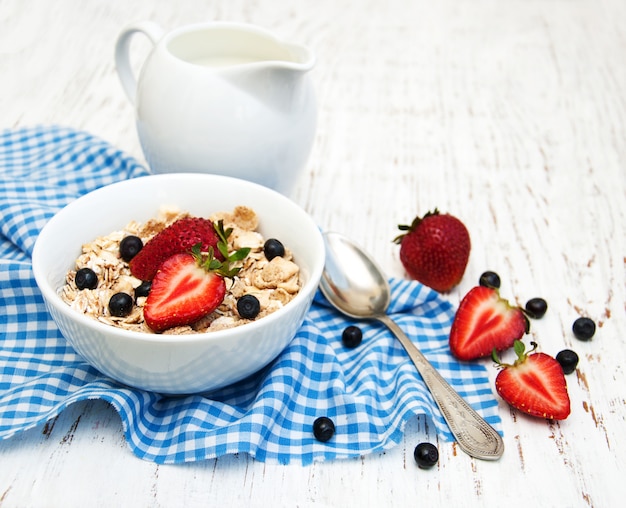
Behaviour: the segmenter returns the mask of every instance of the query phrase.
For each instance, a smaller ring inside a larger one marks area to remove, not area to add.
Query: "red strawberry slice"
[[[508,301],[500,297],[498,290],[490,287],[478,286],[471,289],[462,300],[455,316],[450,333],[449,342],[451,351],[459,360],[471,360],[490,355],[494,348],[499,351],[511,347],[516,339],[520,339],[529,329],[529,322],[521,308],[510,305]]]
[[[200,266],[193,254],[182,253],[172,256],[164,262],[152,281],[152,285],[144,307],[144,318],[147,325],[157,333],[172,327],[190,324],[196,321],[215,310],[222,303],[226,290],[226,285],[223,277]]]
[[[524,344],[518,340],[513,344],[518,358],[512,365],[500,363],[497,354],[493,352],[493,359],[502,369],[497,375],[495,384],[498,394],[513,407],[532,416],[557,420],[564,420],[570,415],[570,404],[565,377],[561,366],[555,359],[544,353],[537,353],[529,354],[536,348],[537,344],[533,342],[533,348],[528,354],[524,352]]]
[[[129,264],[131,272],[138,279],[146,281],[152,280],[162,263],[174,254],[189,252],[194,245],[201,244],[201,250],[206,253],[212,246],[215,250],[215,256],[220,260],[224,258],[216,248],[219,239],[214,227],[214,223],[208,219],[196,217],[187,217],[178,220],[163,230],[146,243],[136,256],[132,258]]]

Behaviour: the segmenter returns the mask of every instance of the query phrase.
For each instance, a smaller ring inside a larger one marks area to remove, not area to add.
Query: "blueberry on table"
[[[241,297],[237,302],[237,309],[239,314],[241,318],[248,319],[253,319],[259,314],[260,310],[260,302],[254,295],[248,294]]]
[[[548,306],[546,301],[542,298],[536,297],[538,298],[533,298],[528,301],[525,306],[526,313],[532,318],[537,319],[541,319],[545,314],[547,310]]]
[[[342,342],[345,347],[350,348],[354,348],[361,344],[362,338],[362,330],[358,326],[350,325],[343,330],[342,335]]]
[[[490,271],[486,271],[479,277],[479,286],[489,287],[495,289],[499,289],[501,284],[500,276],[496,272]]]
[[[96,274],[92,269],[88,268],[81,268],[76,272],[75,277],[75,284],[79,290],[88,289],[95,289],[98,284],[98,278]]]
[[[128,235],[121,240],[119,248],[120,255],[124,261],[128,262],[143,248],[143,244],[142,240],[138,237],[133,235]]]
[[[414,458],[416,462],[420,468],[427,469],[433,467],[438,461],[439,456],[437,447],[431,443],[426,442],[422,442],[415,447],[414,454]]]
[[[132,297],[126,293],[121,292],[113,295],[109,301],[109,310],[112,316],[119,317],[124,317],[128,315],[132,311],[134,303]]]
[[[276,257],[281,257],[285,255],[285,250],[283,244],[278,240],[274,238],[269,238],[264,244],[264,253],[266,257],[269,261]]]
[[[595,322],[591,319],[587,317],[579,317],[573,322],[572,330],[576,338],[580,340],[586,341],[591,339],[595,333],[596,327]]]
[[[333,436],[335,432],[335,426],[333,422],[330,418],[324,416],[316,419],[313,424],[313,432],[315,437],[318,441],[325,442],[329,441]]]
[[[563,370],[564,374],[569,374],[573,372],[576,368],[579,361],[579,358],[576,352],[572,350],[566,349],[561,351],[556,355],[556,359],[561,366]]]

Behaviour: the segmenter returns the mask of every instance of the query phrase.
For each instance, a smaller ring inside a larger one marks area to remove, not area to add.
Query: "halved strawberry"
[[[224,278],[200,266],[194,256],[188,253],[180,253],[170,257],[163,264],[153,279],[151,288],[144,307],[144,318],[146,323],[152,330],[159,332],[174,327],[193,323],[216,309],[222,303],[226,290]]]
[[[524,344],[520,341],[516,340],[513,347],[518,357],[513,364],[502,364],[499,359],[495,350],[492,355],[493,359],[502,369],[498,374],[495,382],[496,390],[501,397],[512,406],[530,415],[547,419],[562,420],[567,418],[571,412],[566,382],[562,367],[555,359],[544,353],[533,353],[537,346],[535,342],[530,352],[526,353]]]
[[[129,266],[132,274],[139,279],[146,281],[152,280],[162,263],[174,254],[189,252],[194,245],[201,244],[202,251],[207,252],[210,247],[216,248],[219,239],[214,227],[214,223],[208,219],[197,217],[186,217],[178,220],[163,230],[147,242],[143,248],[131,259]],[[217,251],[215,255],[219,259],[223,259],[221,252]]]
[[[490,355],[493,349],[501,350],[511,347],[516,339],[520,338],[529,330],[529,321],[521,308],[510,305],[508,301],[500,297],[498,290],[490,287],[478,286],[471,289],[462,300],[456,313],[451,329],[449,341],[451,351],[459,360],[470,360]]]
[[[146,324],[157,333],[173,327],[191,324],[212,312],[222,303],[226,292],[224,277],[234,277],[239,271],[240,267],[231,267],[231,263],[245,258],[249,254],[250,248],[242,248],[229,255],[227,244],[227,238],[232,230],[224,230],[222,220],[214,228],[219,239],[217,243],[218,251],[224,259],[223,263],[215,257],[213,247],[209,247],[207,254],[203,253],[201,243],[197,244],[191,248],[191,253],[176,253],[163,262],[153,279],[143,311]]]

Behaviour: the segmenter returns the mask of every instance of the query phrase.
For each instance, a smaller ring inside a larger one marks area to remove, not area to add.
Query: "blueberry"
[[[241,297],[237,302],[237,309],[239,314],[241,318],[248,319],[253,319],[259,314],[260,310],[260,302],[254,295],[248,294]]]
[[[151,281],[144,281],[134,290],[135,299],[137,299],[141,297],[147,297],[150,291],[151,287]]]
[[[335,432],[335,426],[333,422],[330,418],[324,416],[316,419],[313,424],[313,432],[315,437],[318,441],[325,442],[329,441],[333,436]]]
[[[495,272],[491,271],[487,271],[480,275],[479,285],[496,289],[500,288],[501,282],[499,275]]]
[[[579,361],[579,358],[576,352],[566,349],[561,351],[556,355],[556,359],[561,366],[563,370],[564,374],[569,374],[573,372],[576,368]]]
[[[267,259],[271,261],[275,257],[279,256],[281,257],[285,255],[285,250],[283,244],[278,240],[274,238],[269,238],[264,244],[264,253]]]
[[[121,292],[113,295],[109,301],[109,310],[112,316],[119,317],[124,317],[128,315],[132,311],[134,303],[132,297],[126,293]]]
[[[361,344],[362,338],[362,331],[358,326],[350,325],[343,330],[342,335],[342,342],[346,348],[354,348]]]
[[[130,235],[123,238],[120,243],[119,249],[120,255],[124,261],[128,262],[143,248],[143,244],[142,240],[138,236]]]
[[[580,340],[586,341],[591,339],[595,333],[596,327],[595,322],[589,318],[585,317],[579,317],[573,322],[572,330],[576,338]]]
[[[525,309],[530,318],[538,319],[542,318],[545,314],[548,306],[546,301],[542,298],[533,298],[528,301],[525,306]]]
[[[88,268],[81,268],[76,272],[75,277],[75,284],[79,290],[88,289],[95,289],[98,284],[98,278],[96,274],[92,269]]]
[[[414,458],[419,467],[425,469],[433,467],[438,461],[439,457],[438,450],[436,446],[430,443],[426,442],[422,442],[415,447],[414,454]]]

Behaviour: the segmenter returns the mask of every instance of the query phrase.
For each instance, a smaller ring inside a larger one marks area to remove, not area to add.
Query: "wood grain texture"
[[[56,123],[90,131],[143,161],[130,106],[117,79],[113,59],[114,40],[124,24],[149,18],[167,29],[196,21],[233,20],[260,24],[285,38],[311,46],[318,58],[313,75],[319,104],[319,123],[314,149],[293,196],[323,228],[348,234],[368,249],[390,276],[404,276],[393,240],[397,226],[434,207],[461,217],[470,230],[473,249],[463,282],[447,296],[454,304],[476,283],[481,272],[491,268],[502,275],[502,295],[523,305],[530,297],[543,296],[549,303],[548,315],[533,323],[532,336],[544,351],[554,355],[566,346],[576,350],[581,359],[577,372],[567,377],[573,413],[565,422],[547,422],[527,417],[500,403],[507,452],[495,463],[472,460],[450,443],[439,443],[441,458],[435,470],[418,470],[411,455],[420,440],[438,441],[427,422],[418,418],[407,425],[404,442],[386,454],[301,467],[260,463],[241,455],[179,466],[159,466],[135,458],[128,449],[117,413],[101,401],[77,404],[49,423],[0,443],[0,507],[81,506],[284,506],[288,507],[473,506],[612,507],[621,505],[626,495],[626,449],[623,438],[626,427],[625,221],[626,215],[626,4],[621,0],[386,0],[249,1],[241,0],[169,1],[75,0],[0,0],[0,128]],[[581,314],[597,321],[597,336],[590,342],[578,342],[571,333],[571,323]],[[138,38],[132,49],[138,66],[150,46]],[[485,361],[492,377],[497,372]]]

